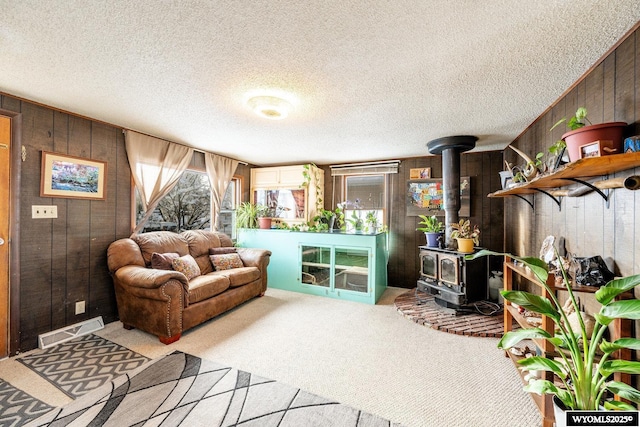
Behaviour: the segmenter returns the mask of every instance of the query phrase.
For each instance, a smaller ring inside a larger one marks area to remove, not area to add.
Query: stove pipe
[[[463,135],[438,138],[427,143],[427,148],[431,154],[442,155],[443,193],[443,201],[445,213],[445,242],[447,247],[454,247],[450,238],[451,233],[450,224],[459,222],[458,214],[460,207],[460,153],[473,149],[478,138],[474,136]]]

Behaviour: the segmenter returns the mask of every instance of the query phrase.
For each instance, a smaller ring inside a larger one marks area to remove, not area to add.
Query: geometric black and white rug
[[[117,344],[93,334],[88,334],[60,344],[45,349],[41,349],[22,357],[16,359],[50,382],[63,392],[73,399],[83,395],[144,364],[148,363],[150,359]]]
[[[332,426],[357,427],[400,426],[379,417],[278,382],[176,351],[130,373],[126,374],[61,408],[55,409],[28,424],[32,426],[48,425],[65,426],[70,424],[86,426],[186,426],[307,427],[327,427]]]
[[[54,408],[20,390],[17,389],[7,382],[0,380],[0,426],[15,426],[22,425],[39,416],[52,410]]]

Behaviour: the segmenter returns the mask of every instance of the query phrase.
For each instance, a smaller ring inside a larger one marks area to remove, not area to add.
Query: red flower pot
[[[581,159],[580,147],[596,141],[613,140],[613,149],[617,150],[611,154],[618,154],[622,153],[623,135],[624,128],[628,125],[624,122],[611,122],[594,125],[586,126],[563,134],[562,138],[566,143],[569,154],[569,158],[571,162]]]

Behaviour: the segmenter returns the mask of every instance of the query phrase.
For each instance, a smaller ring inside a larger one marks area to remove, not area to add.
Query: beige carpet
[[[409,321],[395,310],[393,300],[407,289],[390,288],[375,306],[270,289],[264,297],[250,301],[237,309],[186,333],[179,341],[169,346],[159,343],[156,338],[142,332],[124,330],[119,322],[109,324],[97,334],[150,358],[154,358],[178,350],[282,382],[408,426],[506,426],[540,426],[540,417],[532,400],[523,390],[514,365],[496,347],[497,339],[459,336],[429,329]],[[69,403],[70,399],[13,359],[0,361],[0,378],[54,407]]]

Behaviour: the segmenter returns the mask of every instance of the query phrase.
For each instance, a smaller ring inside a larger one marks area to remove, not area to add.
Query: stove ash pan
[[[418,290],[435,296],[435,300],[446,307],[456,307],[487,299],[488,295],[488,271],[486,258],[481,258],[474,260],[466,260],[464,254],[455,251],[420,247],[420,278],[417,284]]]

